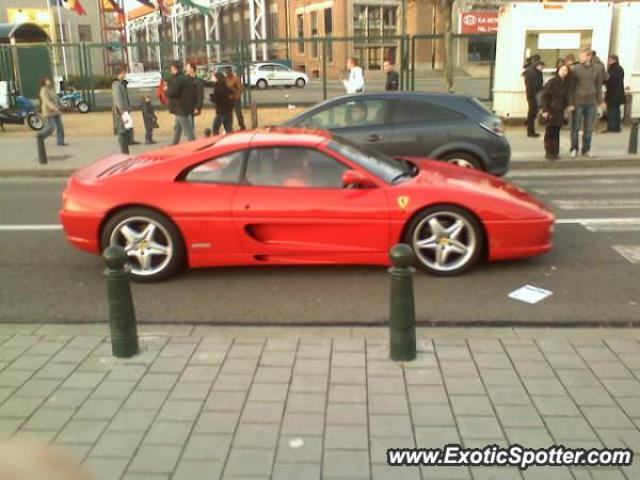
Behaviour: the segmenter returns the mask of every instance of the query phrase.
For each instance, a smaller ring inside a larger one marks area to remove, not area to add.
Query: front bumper
[[[61,210],[60,217],[67,240],[77,248],[96,254],[100,254],[99,235],[99,231],[102,219],[102,216],[83,213],[78,213]]]
[[[485,222],[488,239],[488,257],[489,261],[511,259],[534,256],[546,253],[551,250],[553,246],[552,239],[555,221],[554,217],[544,218],[528,220]]]

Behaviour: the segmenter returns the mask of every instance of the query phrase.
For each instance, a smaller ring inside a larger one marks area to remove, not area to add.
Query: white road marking
[[[556,224],[580,224],[585,226],[590,225],[605,225],[609,224],[613,225],[620,224],[633,224],[640,223],[640,217],[621,217],[617,218],[565,218],[556,219]]]
[[[631,263],[636,264],[640,264],[640,246],[634,245],[618,245],[611,247]]]
[[[587,187],[571,188],[563,188],[561,185],[556,188],[552,187],[538,188],[533,188],[530,190],[539,195],[600,195],[611,194],[615,195],[632,194],[636,194],[640,193],[640,186],[624,187],[607,186],[603,187],[592,186],[591,188]],[[640,183],[640,179],[639,181],[634,181],[634,183]]]
[[[594,233],[605,232],[616,232],[620,233],[631,232],[640,232],[640,222],[635,223],[602,224],[584,225],[586,229]]]
[[[626,178],[540,178],[516,180],[518,185],[526,186],[531,188],[536,187],[574,187],[578,186],[583,187],[590,185],[608,186],[613,185],[638,185],[640,182],[640,176],[636,177]]]
[[[4,225],[0,224],[0,231],[57,231],[62,230],[62,225],[56,224],[44,224],[36,225],[38,224],[22,225]]]
[[[542,169],[520,170],[511,171],[505,178],[551,177],[555,178],[564,177],[588,177],[617,176],[640,175],[640,168],[625,167],[613,168],[575,169],[570,168],[562,169]]]
[[[592,199],[575,200],[563,199],[546,199],[559,208],[567,210],[573,210],[582,209],[586,210],[595,209],[619,209],[640,208],[640,199],[600,199],[596,200]]]

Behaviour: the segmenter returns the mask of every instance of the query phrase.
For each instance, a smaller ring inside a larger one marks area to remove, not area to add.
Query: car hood
[[[467,194],[472,193],[480,195],[493,197],[497,200],[504,200],[513,201],[538,212],[543,216],[548,216],[551,212],[547,205],[530,194],[523,189],[504,180],[486,173],[424,158],[410,157],[402,157],[401,160],[409,161],[418,167],[420,171],[418,175],[403,184],[407,187],[423,188],[426,186],[445,189],[452,191],[458,190]]]

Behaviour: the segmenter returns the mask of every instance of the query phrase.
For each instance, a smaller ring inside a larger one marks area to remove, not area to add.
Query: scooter
[[[11,124],[24,125],[25,121],[32,130],[39,131],[44,127],[44,122],[42,117],[36,110],[32,101],[25,97],[18,95],[14,96],[14,107],[6,109],[0,107],[0,129],[4,132],[4,124]]]
[[[70,89],[69,91],[58,93],[60,105],[63,110],[70,110],[77,109],[81,113],[88,113],[90,109],[89,105],[83,97],[81,92],[74,89]]]

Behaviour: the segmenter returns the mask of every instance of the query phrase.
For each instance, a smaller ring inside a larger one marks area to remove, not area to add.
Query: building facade
[[[19,23],[28,22],[35,23],[41,27],[48,33],[52,43],[58,45],[100,42],[100,19],[98,9],[98,3],[94,0],[85,0],[82,4],[88,14],[80,17],[77,13],[50,5],[49,0],[0,0],[0,23]],[[80,58],[77,48],[71,46],[65,47],[56,46],[52,50],[52,58],[55,75],[66,77],[81,74]],[[103,73],[102,62],[102,52],[97,49],[92,49],[91,57],[93,73],[98,74]]]

